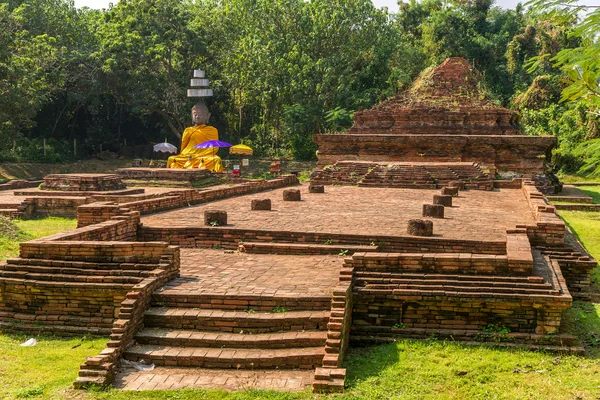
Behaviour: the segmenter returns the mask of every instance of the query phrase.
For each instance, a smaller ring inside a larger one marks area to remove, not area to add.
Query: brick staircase
[[[145,360],[160,366],[231,369],[314,369],[322,365],[327,337],[327,326],[330,316],[331,296],[307,296],[283,297],[259,295],[193,294],[164,294],[159,291],[152,295],[152,306],[144,314],[144,326],[135,336],[136,344],[125,351],[124,358],[133,361]]]
[[[426,189],[436,189],[437,185],[430,173],[422,166],[402,165],[393,165],[389,166],[383,165],[378,165],[365,175],[358,185],[361,187],[378,187],[401,188]]]
[[[25,200],[20,203],[0,203],[0,216],[4,216],[13,219],[22,218],[28,215],[29,209],[32,204],[32,202],[28,200]]]
[[[78,242],[51,242],[31,241],[21,245],[21,258],[7,259],[6,264],[0,265],[0,282],[3,304],[0,308],[0,327],[7,329],[18,327],[19,331],[59,334],[79,334],[92,333],[104,335],[110,334],[120,306],[129,291],[145,279],[161,277],[165,279],[175,274],[172,254],[153,258],[146,254],[138,256],[133,252],[152,254],[151,246],[124,242],[120,253],[117,245],[110,242],[85,242],[98,244],[99,251],[92,253]],[[73,248],[67,250],[69,243]]]
[[[425,338],[432,334],[465,341],[505,340],[531,344],[542,343],[545,334],[549,332],[553,335],[551,341],[538,348],[550,350],[562,350],[574,344],[574,337],[556,332],[560,324],[562,311],[571,306],[572,300],[563,277],[556,262],[536,251],[534,255],[533,275],[525,276],[498,274],[487,275],[468,273],[429,272],[425,270],[410,271],[404,268],[379,267],[357,265],[353,272],[354,280],[353,292],[356,300],[353,312],[352,340],[357,342],[366,341],[387,341],[394,337]],[[508,332],[515,331],[523,334],[494,337],[484,335],[491,324],[508,328]],[[568,350],[579,352],[580,348],[574,347]]]
[[[387,290],[399,295],[409,293],[413,290],[418,290],[424,294],[434,294],[438,292],[451,292],[457,295],[486,292],[500,294],[523,294],[554,295],[559,294],[550,283],[545,283],[543,277],[536,276],[524,277],[468,275],[426,274],[366,272],[355,272],[356,278],[355,287],[359,290]]]
[[[338,161],[333,165],[327,166],[322,169],[314,171],[311,177],[311,183],[317,184],[338,185],[355,185],[359,183],[365,175],[369,173],[371,169],[376,167],[379,164],[371,162],[343,161]]]
[[[380,163],[349,161],[340,161],[332,165],[315,171],[310,179],[312,184],[326,184],[357,185],[361,187],[379,187],[425,189],[435,189],[446,185],[452,181],[462,181],[467,189],[493,190],[493,184],[492,179],[477,163]]]

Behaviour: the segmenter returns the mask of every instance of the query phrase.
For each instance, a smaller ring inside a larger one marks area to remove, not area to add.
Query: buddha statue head
[[[192,120],[194,125],[208,124],[211,115],[207,107],[203,102],[198,102],[192,109]]]

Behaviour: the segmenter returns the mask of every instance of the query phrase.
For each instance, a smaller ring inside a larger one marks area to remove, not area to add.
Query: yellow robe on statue
[[[218,140],[218,132],[216,128],[203,124],[191,127],[188,127],[182,134],[181,154],[169,157],[167,165],[168,168],[181,168],[185,169],[198,168],[204,168],[212,171],[219,172],[225,171],[221,162],[221,158],[217,156],[218,148],[199,149],[194,147],[204,142],[212,140]]]

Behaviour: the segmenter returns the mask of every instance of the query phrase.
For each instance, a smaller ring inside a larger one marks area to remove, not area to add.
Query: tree
[[[117,102],[142,112],[159,114],[168,125],[173,135],[180,138],[188,115],[188,102],[185,95],[192,69],[200,65],[203,51],[203,38],[196,35],[189,27],[191,8],[191,0],[123,0],[103,15],[104,23],[99,26],[100,49],[95,55],[102,62],[103,82],[107,92],[114,96]]]

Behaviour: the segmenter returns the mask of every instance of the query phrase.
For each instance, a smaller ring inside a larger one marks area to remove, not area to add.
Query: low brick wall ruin
[[[448,260],[443,257],[433,262],[423,262],[428,255],[366,254],[355,254],[345,261],[345,267],[352,270],[354,285],[353,310],[353,332],[359,336],[376,332],[378,327],[400,330],[404,328],[452,330],[459,335],[469,331],[481,330],[491,324],[517,332],[543,334],[558,333],[563,311],[571,306],[572,300],[561,272],[556,262],[546,259],[551,277],[548,283],[541,277],[516,277],[504,268],[499,268],[495,274],[491,272],[499,263],[489,256],[485,268],[475,268],[481,259],[469,268],[447,269]],[[455,262],[459,263],[460,255],[454,255]]]
[[[506,241],[488,241],[429,238],[405,236],[376,236],[320,233],[240,229],[224,227],[155,227],[141,226],[138,231],[138,241],[167,241],[171,244],[187,248],[208,247],[221,246],[222,248],[236,250],[240,242],[265,242],[288,243],[319,244],[327,243],[332,245],[336,245],[343,249],[347,246],[358,245],[369,246],[373,244],[379,246],[380,251],[404,253],[429,251],[433,253],[468,253],[502,255],[506,255]],[[290,248],[289,254],[297,254],[296,250]],[[281,254],[286,254],[284,250]]]
[[[179,248],[163,243],[144,243],[134,242],[140,218],[139,212],[130,212],[102,223],[22,243],[20,247],[20,258],[8,260],[5,265],[0,266],[0,326],[7,329],[65,335],[90,333],[97,334],[108,334],[118,314],[120,305],[130,290],[145,279],[160,279],[165,282],[175,276],[179,269]]]
[[[553,246],[559,246],[564,244],[565,240],[565,224],[556,213],[556,209],[545,200],[544,196],[535,186],[533,182],[529,181],[524,181],[522,187],[523,193],[529,204],[533,217],[537,221],[536,225],[517,225],[517,228],[526,229],[532,245]]]
[[[11,181],[1,184],[0,185],[0,191],[27,188],[34,188],[39,186],[43,181],[41,180],[30,181],[22,180],[11,180]]]
[[[376,134],[345,134],[343,135],[314,135],[313,139],[319,148],[319,158],[318,163],[320,167],[344,160],[387,162],[399,161],[405,162],[476,162],[486,165],[493,165],[499,170],[504,170],[527,173],[544,173],[544,158],[540,158],[556,144],[556,138],[552,136],[490,135],[398,135]]]
[[[137,211],[142,214],[146,214],[178,208],[223,199],[230,197],[260,192],[298,184],[298,178],[293,175],[288,175],[268,181],[256,181],[237,184],[231,186],[212,189],[187,190],[171,192],[162,196],[120,203],[111,202],[93,203],[79,207],[77,211],[78,225],[80,227],[101,222],[128,211]]]

